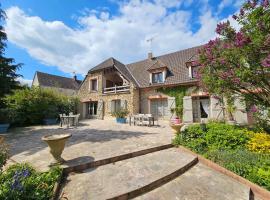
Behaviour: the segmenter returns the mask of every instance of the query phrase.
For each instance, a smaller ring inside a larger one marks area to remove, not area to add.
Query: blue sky
[[[146,58],[147,52],[150,51],[150,45],[146,40],[152,37],[154,38],[152,48],[154,55],[159,55],[198,45],[203,44],[215,36],[214,32],[216,23],[223,20],[231,20],[231,15],[238,11],[242,1],[226,0],[143,0],[127,0],[123,1],[109,0],[20,0],[4,0],[1,7],[6,11],[8,18],[5,24],[5,28],[9,38],[6,55],[15,58],[17,62],[24,63],[20,72],[24,77],[24,81],[29,83],[36,71],[40,71],[69,77],[74,71],[82,79],[89,69],[109,57],[114,57],[124,63],[132,62]]]

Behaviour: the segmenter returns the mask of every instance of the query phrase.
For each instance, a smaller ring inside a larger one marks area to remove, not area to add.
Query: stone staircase
[[[140,200],[156,200],[185,199],[191,200],[206,199],[217,200],[250,199],[250,188],[230,177],[216,171],[199,162],[198,157],[194,155],[177,148],[175,148],[170,145],[165,145],[153,148],[138,152],[134,152],[128,155],[120,155],[120,156],[73,167],[64,170],[67,175],[64,179],[60,193],[60,199],[77,200],[86,200],[121,199],[121,200],[134,198]]]

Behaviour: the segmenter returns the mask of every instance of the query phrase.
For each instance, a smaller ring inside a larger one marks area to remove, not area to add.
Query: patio
[[[9,164],[16,162],[29,162],[36,168],[41,171],[45,171],[49,169],[49,165],[52,159],[47,146],[41,139],[42,136],[50,134],[71,133],[72,136],[67,143],[62,156],[68,162],[64,165],[71,166],[81,164],[86,162],[98,160],[136,151],[142,150],[170,143],[173,137],[173,133],[169,127],[168,122],[162,121],[159,122],[160,127],[130,126],[127,124],[118,124],[113,120],[83,120],[78,127],[69,129],[61,128],[57,125],[51,126],[37,126],[13,129],[7,135],[6,140],[10,147],[11,158]]]

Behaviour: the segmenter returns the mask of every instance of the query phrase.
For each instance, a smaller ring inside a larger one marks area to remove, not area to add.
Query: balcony
[[[124,86],[118,86],[103,88],[103,94],[114,94],[121,93],[125,93],[130,91],[130,85],[126,85]]]

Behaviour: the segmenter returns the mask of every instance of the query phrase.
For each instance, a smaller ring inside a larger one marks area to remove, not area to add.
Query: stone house
[[[148,58],[137,62],[126,65],[113,58],[108,59],[89,70],[78,91],[78,95],[82,104],[80,110],[82,118],[97,118],[101,119],[111,116],[111,113],[122,108],[127,109],[130,114],[142,113],[146,114],[149,113],[153,114],[156,118],[170,120],[173,116],[171,110],[176,107],[176,101],[175,96],[170,96],[161,91],[163,91],[169,88],[183,87],[187,88],[187,95],[183,99],[183,122],[190,123],[205,121],[209,119],[224,119],[223,108],[219,104],[218,100],[204,92],[198,86],[198,82],[195,77],[197,67],[193,64],[198,58],[198,49],[202,48],[199,46],[156,57],[153,57],[152,53],[148,53]],[[234,115],[237,122],[243,124],[248,123],[248,116],[244,105],[237,101]]]
[[[34,76],[32,83],[32,86],[38,87],[46,89],[51,89],[65,95],[72,96],[77,95],[77,92],[80,86],[81,82],[79,79],[78,81],[76,76],[75,76],[72,78],[63,77],[45,73],[37,71]]]

